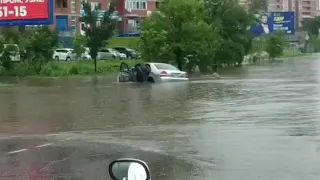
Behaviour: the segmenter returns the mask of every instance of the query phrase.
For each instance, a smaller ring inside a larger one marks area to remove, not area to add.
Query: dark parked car
[[[127,54],[126,55],[128,59],[138,58],[138,55],[136,51],[132,49],[124,47],[115,47],[112,49],[114,49],[120,52],[121,53]]]

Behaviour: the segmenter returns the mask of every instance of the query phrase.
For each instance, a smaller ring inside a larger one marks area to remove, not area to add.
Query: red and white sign
[[[48,0],[0,0],[0,20],[23,20],[42,19],[48,19]]]

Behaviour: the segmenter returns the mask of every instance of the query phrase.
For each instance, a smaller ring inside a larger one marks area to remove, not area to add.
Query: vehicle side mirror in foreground
[[[128,158],[123,158],[112,161],[109,166],[109,174],[113,180],[149,180],[151,179],[150,172],[148,165],[143,161],[138,159]]]

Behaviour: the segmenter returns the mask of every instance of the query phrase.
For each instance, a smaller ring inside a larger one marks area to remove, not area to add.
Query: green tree
[[[13,55],[13,53],[20,53],[21,60],[27,60],[27,63],[31,65],[36,73],[39,73],[43,64],[47,63],[52,57],[53,50],[58,44],[57,34],[51,31],[50,31],[48,27],[42,27],[40,28],[28,30],[22,33],[20,33],[17,29],[13,28],[6,28],[2,29],[1,34],[1,41],[2,65],[4,67],[8,70],[12,68],[13,64],[11,60],[9,55]],[[16,44],[15,46],[9,46],[7,45],[5,49],[3,44]],[[20,52],[18,52],[16,45],[18,45]]]
[[[220,66],[223,64],[230,65],[241,64],[244,56],[249,52],[251,44],[251,38],[249,34],[248,28],[252,22],[252,16],[245,11],[238,3],[236,0],[207,0],[205,5],[206,19],[207,23],[211,24],[211,26],[215,28],[221,38],[220,43],[220,47],[215,54],[214,58],[214,62],[215,66]]]
[[[277,57],[281,56],[283,52],[284,48],[285,48],[289,45],[288,44],[285,38],[283,33],[281,32],[270,35],[266,39],[266,50],[265,50],[269,55],[269,61],[272,61]]]
[[[21,35],[17,29],[13,27],[3,27],[3,29],[1,29],[1,34],[6,42],[11,41],[14,43],[17,43],[19,40],[21,36]]]
[[[47,61],[52,59],[53,50],[58,46],[58,35],[50,30],[49,27],[45,26],[44,27],[30,31],[28,36],[24,35],[24,40],[29,42],[28,43],[25,49],[29,60],[34,60],[43,59]]]
[[[142,50],[141,53],[142,58],[149,61],[161,61],[162,59],[168,59],[163,57],[168,55],[169,57],[168,52],[170,51],[170,47],[168,43],[167,38],[168,33],[167,28],[168,28],[166,23],[165,18],[161,13],[155,12],[149,17],[142,21],[140,36],[139,44],[139,48]]]
[[[302,21],[302,29],[307,31],[311,34],[316,36],[317,37],[319,36],[320,22],[320,16],[318,16],[312,19]]]
[[[310,39],[306,42],[311,45],[312,45],[312,48],[313,46],[315,52],[319,52],[320,50],[320,39],[315,35],[310,34]],[[306,46],[305,48],[307,48]]]
[[[11,58],[12,52],[15,52],[16,48],[17,47],[11,46],[13,45],[5,46],[6,43],[8,43],[2,35],[0,38],[0,48],[1,46],[0,53],[0,65],[7,70],[8,70],[12,69],[13,65]],[[9,43],[12,44],[11,41],[10,39]]]
[[[101,4],[100,4],[92,10],[91,11],[91,6],[89,2],[82,1],[84,12],[87,15],[79,19],[83,22],[87,25],[85,31],[87,39],[87,44],[90,50],[90,54],[92,58],[94,61],[94,65],[95,73],[97,70],[97,55],[99,48],[103,47],[106,44],[107,40],[111,38],[116,27],[117,18],[113,18],[113,16],[115,12],[115,2],[116,1],[112,0],[107,11],[105,11],[103,17],[101,18],[98,17],[98,13],[101,12]]]
[[[86,37],[80,34],[77,34],[74,40],[74,48],[77,58],[80,58],[82,54],[86,51],[85,47],[86,43]]]
[[[32,65],[34,68],[35,73],[39,74],[43,65],[47,63],[48,61],[52,59],[53,50],[58,46],[58,38],[57,33],[50,31],[49,27],[45,26],[40,28],[32,30],[31,30],[26,34],[24,36],[24,40],[28,42],[25,46],[25,58],[27,59],[28,63]]]
[[[197,46],[206,38],[206,30],[209,28],[204,28],[207,24],[203,20],[203,1],[195,0],[164,0],[158,9],[159,11],[155,12],[149,17],[143,21],[141,28],[141,39],[140,43],[142,48],[142,54],[146,57],[152,58],[152,56],[157,56],[153,59],[160,61],[165,59],[167,60],[173,57],[179,69],[182,69],[185,62],[184,57],[195,52],[200,51]]]
[[[251,3],[250,9],[249,10],[254,13],[263,12],[267,12],[268,10],[268,0],[252,0]]]
[[[254,63],[262,57],[263,53],[265,53],[266,49],[266,40],[267,40],[265,36],[260,36],[262,37],[257,37],[253,39],[252,39],[250,51],[249,50],[250,55],[253,59],[253,63]]]

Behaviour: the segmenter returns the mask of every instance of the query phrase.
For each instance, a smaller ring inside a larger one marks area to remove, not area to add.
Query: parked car
[[[127,55],[123,53],[121,53],[115,49],[108,49],[111,51],[115,52],[117,54],[117,58],[122,59],[126,59],[127,57]]]
[[[98,59],[116,59],[117,57],[117,56],[116,52],[112,51],[111,51],[108,49],[103,48],[99,50],[98,53]]]
[[[130,59],[138,58],[138,55],[136,51],[132,49],[124,47],[116,47],[112,48],[120,52],[121,53],[126,54],[127,58]]]
[[[5,44],[4,43],[3,48],[8,50],[10,53],[10,57],[11,61],[20,61],[20,50],[18,45],[16,44]],[[3,53],[1,53],[0,55],[1,57]]]
[[[76,60],[77,58],[76,59],[76,54],[74,53],[74,49],[68,48],[58,48],[60,49],[56,49],[53,54],[53,59],[57,60],[60,61],[58,60],[63,60],[67,61]]]
[[[92,59],[90,53],[90,51],[88,47],[85,47],[85,52],[81,54],[80,59],[83,60],[91,60]]]
[[[154,83],[165,82],[187,81],[189,80],[188,75],[186,72],[180,70],[174,66],[170,64],[160,63],[145,63],[144,66],[148,66],[151,70],[151,71],[148,77],[146,78],[148,82]],[[117,77],[117,81],[120,82],[124,82],[135,81],[135,74],[133,70],[133,68],[129,68],[129,66],[125,63],[120,64],[120,69]]]

